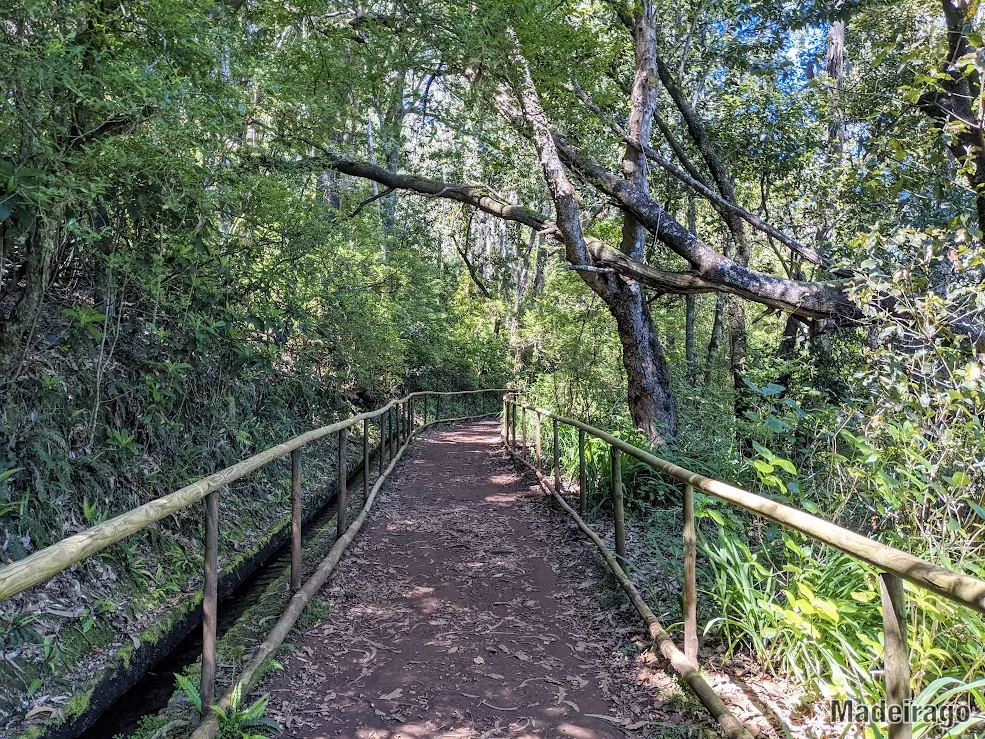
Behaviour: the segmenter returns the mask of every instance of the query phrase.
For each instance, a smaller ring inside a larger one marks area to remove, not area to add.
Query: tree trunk
[[[713,376],[715,367],[720,349],[723,329],[726,295],[723,293],[717,293],[716,298],[715,311],[712,331],[708,346],[705,375],[705,383],[710,384]]]
[[[831,118],[829,123],[828,140],[828,148],[834,159],[840,161],[844,149],[845,135],[845,122],[842,104],[844,85],[844,61],[846,34],[845,20],[835,20],[831,25],[829,31],[826,64],[827,75],[834,83],[829,89],[829,98],[831,105]]]
[[[696,295],[685,295],[685,356],[688,381],[692,384],[696,383],[697,371],[696,338],[695,331],[697,299]],[[696,204],[693,195],[689,195],[687,199],[687,221],[688,229],[693,233],[697,234],[696,215]]]
[[[318,178],[318,188],[321,201],[332,210],[338,210],[341,204],[338,172],[334,170],[323,170]]]
[[[51,216],[40,218],[27,239],[24,274],[24,287],[9,315],[0,324],[0,377],[6,377],[16,372],[29,333],[33,328],[42,308],[45,294],[52,278],[61,224],[62,207],[55,207]]]
[[[599,293],[615,320],[622,349],[622,358],[627,380],[628,407],[634,424],[654,445],[661,445],[677,432],[677,415],[670,385],[670,375],[657,330],[653,323],[642,287],[637,281],[626,281],[614,276]]]
[[[539,295],[543,294],[544,286],[544,275],[546,263],[547,253],[545,246],[546,239],[542,233],[537,238],[534,279],[533,283],[535,291]]]
[[[697,373],[696,322],[696,312],[697,296],[688,294],[685,298],[686,313],[685,320],[685,353],[688,381],[692,384],[696,383]]]

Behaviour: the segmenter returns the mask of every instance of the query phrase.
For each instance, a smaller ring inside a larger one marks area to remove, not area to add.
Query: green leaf
[[[773,464],[782,469],[788,473],[792,475],[797,475],[797,470],[793,463],[786,459],[776,458],[772,460]]]
[[[763,474],[768,474],[773,473],[775,469],[774,466],[763,460],[757,459],[753,460],[753,464],[758,471]]]
[[[850,597],[860,603],[868,603],[878,598],[880,596],[874,591],[855,591],[850,594]]]
[[[189,699],[197,711],[201,712],[202,708],[202,699],[199,691],[196,685],[186,677],[180,674],[176,674],[175,678],[180,688]]]
[[[840,614],[837,605],[833,602],[827,600],[819,599],[813,602],[813,604],[819,613],[832,623],[837,624],[840,622]]]
[[[702,518],[709,518],[716,522],[720,526],[725,526],[725,521],[720,513],[712,509],[706,509],[702,514]]]
[[[971,479],[969,475],[963,471],[955,471],[951,477],[951,483],[953,486],[958,488],[967,486],[971,484]]]

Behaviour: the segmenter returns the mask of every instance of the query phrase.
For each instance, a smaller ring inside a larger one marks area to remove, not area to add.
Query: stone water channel
[[[135,731],[143,718],[155,714],[164,708],[176,689],[175,676],[200,658],[202,649],[201,610],[197,609],[189,632],[162,658],[126,691],[104,709],[101,715],[84,730],[61,734],[67,739],[106,739],[117,736],[128,736]],[[245,612],[253,606],[271,583],[291,568],[291,546],[288,525],[281,531],[280,540],[262,561],[254,563],[254,570],[240,576],[240,580],[220,603],[217,634],[220,640]],[[334,529],[337,510],[337,492],[334,492],[318,511],[311,515],[303,526],[303,541],[329,526]],[[349,491],[362,490],[364,460],[360,457],[353,474],[346,479]],[[373,470],[377,469],[378,455],[375,451],[370,454],[371,484],[374,479]],[[337,481],[327,484],[337,488]],[[178,627],[188,629],[187,622]]]

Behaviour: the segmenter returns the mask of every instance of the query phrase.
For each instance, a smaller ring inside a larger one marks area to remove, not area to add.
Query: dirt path
[[[528,478],[520,476],[498,448],[498,429],[493,422],[433,432],[417,440],[331,582],[321,593],[331,614],[295,639],[296,651],[282,661],[286,670],[269,677],[262,690],[271,693],[271,715],[285,726],[284,736],[383,739],[431,737],[645,737],[661,726],[679,737],[690,733],[689,717],[658,700],[650,679],[666,679],[640,661],[641,628],[609,593],[610,607],[600,605],[606,594],[593,548]]]

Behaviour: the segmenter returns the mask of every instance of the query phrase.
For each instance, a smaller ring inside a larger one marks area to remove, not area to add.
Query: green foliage
[[[387,23],[350,23],[341,4],[214,3],[203,0],[150,0],[121,9],[93,1],[14,0],[6,9],[0,51],[0,309],[6,317],[33,280],[45,294],[17,345],[0,346],[0,364],[16,375],[0,386],[0,562],[10,562],[300,432],[408,391],[517,385],[531,402],[602,427],[641,447],[650,445],[630,422],[622,347],[609,309],[575,272],[557,268],[553,243],[449,202],[392,195],[329,171],[322,149],[458,182],[479,183],[550,215],[550,203],[524,133],[498,119],[492,97],[514,74],[512,38],[527,56],[552,126],[601,162],[618,166],[625,145],[574,100],[571,71],[608,116],[623,121],[634,73],[632,39],[606,4],[567,2],[398,3],[400,34]],[[648,294],[648,310],[664,346],[680,431],[659,454],[694,470],[751,488],[956,569],[985,576],[985,434],[981,347],[954,329],[985,311],[980,236],[971,225],[974,194],[960,184],[975,159],[946,154],[965,126],[939,127],[915,105],[949,79],[938,66],[947,40],[935,13],[922,3],[838,5],[732,2],[657,5],[661,49],[708,131],[742,203],[825,254],[840,271],[815,269],[750,229],[752,268],[800,280],[846,275],[865,322],[815,336],[769,312],[744,321],[732,302],[694,295],[696,354],[685,346],[682,296]],[[698,495],[715,617],[710,626],[732,649],[751,648],[769,665],[832,695],[877,693],[870,672],[881,660],[871,571]],[[123,626],[146,609],[171,606],[201,572],[201,521],[178,515],[69,574],[88,599],[61,625],[24,616],[22,602],[0,606],[4,646],[18,648],[46,680],[72,656],[69,639]],[[944,701],[953,680],[970,681],[982,668],[982,622],[937,597],[910,591],[915,683]],[[223,493],[224,553],[276,526],[289,498],[282,471],[270,470]],[[736,248],[717,211],[654,165],[648,187],[667,212],[720,252]],[[628,508],[654,528],[679,506],[679,488],[640,463],[623,458]],[[613,246],[622,238],[623,214],[576,176],[587,232]],[[822,71],[832,13],[849,20],[847,80],[839,87]],[[591,505],[608,506],[609,449],[591,440],[586,451]],[[685,272],[695,268],[653,240],[642,259],[654,269]],[[571,477],[577,473],[577,435],[565,429],[560,438],[562,466]],[[688,127],[660,89],[662,121],[682,135]],[[683,134],[674,154],[703,168],[703,153]],[[981,75],[979,53],[955,59],[955,74]],[[313,477],[332,473],[326,454],[313,453]],[[224,717],[239,732],[257,704]],[[835,151],[832,131],[843,117],[847,140]],[[672,147],[654,131],[652,144],[670,157]],[[716,318],[737,323],[715,335]],[[40,277],[27,266],[43,252]],[[320,617],[316,600],[301,618]]]
[[[175,677],[178,688],[182,691],[197,712],[201,713],[203,706],[202,697],[197,685],[188,678],[180,674],[176,674]]]
[[[242,696],[239,683],[233,690],[230,708],[226,710],[217,705],[210,708],[218,716],[219,726],[219,736],[223,739],[265,739],[271,731],[278,735],[283,729],[276,721],[264,715],[269,699],[267,695],[262,696],[246,709],[241,707]]]
[[[297,627],[302,630],[305,630],[325,619],[329,617],[329,608],[323,599],[315,597],[309,602],[302,611],[297,622]]]

